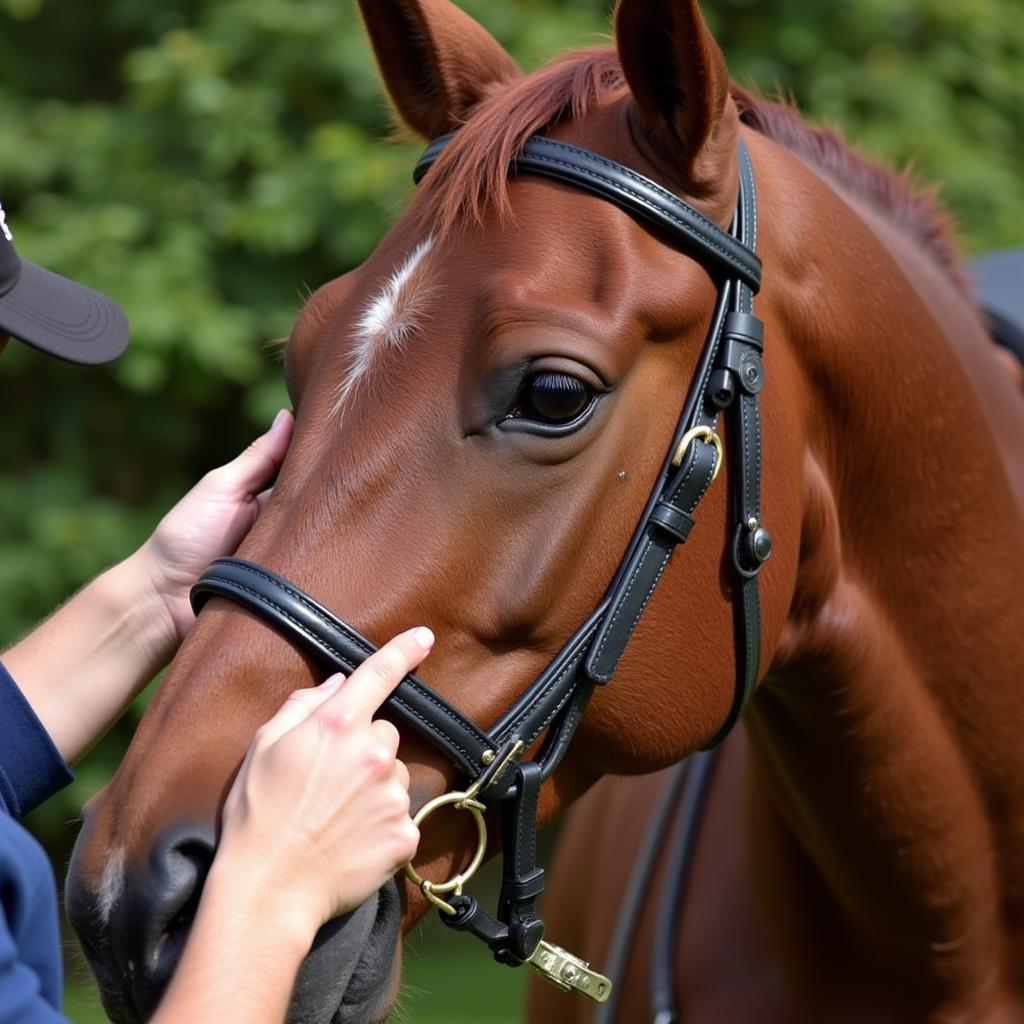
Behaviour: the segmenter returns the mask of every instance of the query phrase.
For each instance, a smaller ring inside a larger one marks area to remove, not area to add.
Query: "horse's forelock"
[[[608,47],[593,47],[562,56],[532,75],[495,92],[476,109],[423,181],[427,194],[423,212],[437,236],[442,238],[467,219],[479,222],[488,206],[504,216],[509,212],[508,185],[508,166],[531,136],[567,119],[581,120],[595,107],[626,88],[616,52]]]

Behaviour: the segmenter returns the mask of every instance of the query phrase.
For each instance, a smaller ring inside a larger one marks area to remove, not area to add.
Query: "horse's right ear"
[[[732,196],[735,182],[725,171],[734,164],[738,124],[737,110],[730,97],[728,71],[722,53],[703,20],[697,0],[619,0],[616,12],[616,41],[623,71],[633,97],[635,125],[663,173],[678,189],[696,196],[710,195],[726,184]]]
[[[522,75],[515,61],[487,31],[448,0],[358,0],[387,90],[404,122],[426,140],[459,128],[473,107],[497,87]]]

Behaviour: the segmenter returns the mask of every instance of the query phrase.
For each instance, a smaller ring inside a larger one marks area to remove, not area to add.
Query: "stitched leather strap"
[[[753,251],[687,203],[648,178],[611,159],[559,140],[534,135],[511,164],[510,174],[530,172],[561,181],[593,194],[644,220],[687,248],[695,250],[704,266],[726,276],[740,278],[755,292],[760,288],[762,263]],[[455,136],[447,135],[436,139],[425,151],[413,172],[417,184]]]
[[[723,395],[712,394],[711,399],[717,406],[726,408],[729,419],[729,442],[732,465],[733,508],[736,523],[731,555],[735,575],[733,597],[736,663],[736,684],[733,702],[725,721],[705,749],[714,747],[731,731],[755,689],[759,673],[761,649],[761,617],[758,576],[761,567],[771,554],[771,536],[762,524],[761,495],[761,421],[759,397],[765,383],[763,356],[765,342],[762,322],[753,315],[753,293],[741,282],[736,289],[734,307],[723,323],[724,344],[720,347],[716,372],[718,381],[725,384]],[[757,243],[757,212],[752,168],[749,159],[740,161],[741,189],[738,210],[740,235],[753,249]]]
[[[265,567],[236,558],[222,558],[214,561],[191,590],[191,603],[197,615],[211,596],[226,597],[247,607],[293,642],[298,640],[302,648],[315,654],[327,667],[349,674],[378,648],[305,593]],[[445,751],[472,779],[482,774],[482,753],[491,747],[489,740],[470,720],[414,675],[405,676],[388,700],[389,711]]]
[[[508,925],[508,936],[504,948],[495,950],[495,959],[511,966],[518,966],[527,960],[543,937],[544,926],[537,913],[536,903],[544,888],[545,873],[536,863],[537,810],[541,786],[543,781],[541,769],[535,762],[518,766],[516,784],[518,799],[503,804],[503,848],[505,861],[497,917]]]
[[[686,538],[693,523],[692,515],[712,480],[717,460],[716,449],[709,443],[696,441],[690,445],[685,461],[675,472],[655,506],[640,544],[634,552],[611,597],[609,611],[595,639],[586,663],[587,674],[598,683],[609,682],[632,634],[663,573],[676,546]]]

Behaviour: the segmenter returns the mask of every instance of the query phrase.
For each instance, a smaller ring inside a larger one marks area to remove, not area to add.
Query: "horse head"
[[[455,131],[405,212],[363,265],[320,288],[305,305],[286,344],[285,372],[296,415],[296,436],[269,503],[238,554],[285,577],[378,644],[410,623],[426,622],[439,638],[421,676],[451,705],[485,729],[501,717],[593,612],[608,588],[663,465],[715,314],[720,282],[699,260],[632,215],[575,188],[525,174],[508,179],[510,161],[536,134],[589,149],[655,180],[725,230],[738,202],[740,136],[745,134],[765,203],[782,202],[776,148],[741,126],[722,55],[691,0],[621,0],[615,49],[578,51],[527,77],[492,37],[446,0],[363,0],[363,15],[391,98],[407,125],[428,140]],[[180,954],[216,842],[219,808],[254,732],[292,690],[321,681],[324,666],[234,603],[212,596],[146,713],[115,779],[88,805],[69,880],[69,910],[115,1021],[138,1021],[153,1009]],[[546,821],[605,772],[644,772],[677,761],[716,736],[734,701],[732,512],[729,462],[708,489],[683,558],[671,560],[610,686],[596,688],[570,749],[541,792],[539,818]],[[300,974],[293,1005],[295,1020],[383,1021],[398,989],[399,935],[430,906],[419,891],[395,880],[354,913],[324,926]],[[784,319],[771,323],[771,400],[765,404],[764,507],[774,534],[774,556],[761,578],[762,665],[768,662],[787,618],[798,564],[804,403]],[[469,862],[475,848],[472,822],[453,815],[426,826],[415,867],[425,877],[443,879]],[[436,747],[402,724],[414,808],[457,786],[459,772]],[[799,262],[765,224],[758,240],[763,258]],[[776,289],[766,280],[760,314],[771,321]]]

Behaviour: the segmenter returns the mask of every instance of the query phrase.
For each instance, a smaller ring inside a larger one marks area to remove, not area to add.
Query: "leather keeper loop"
[[[676,542],[681,543],[686,541],[695,523],[694,519],[683,510],[665,501],[660,501],[655,505],[650,518],[652,524],[674,538]]]
[[[727,339],[735,339],[753,347],[760,353],[764,348],[764,328],[763,321],[751,314],[733,311],[726,314],[723,326],[723,337]]]
[[[545,872],[543,868],[536,868],[534,871],[524,876],[506,880],[508,896],[514,900],[523,900],[537,897],[544,891],[545,883]]]

